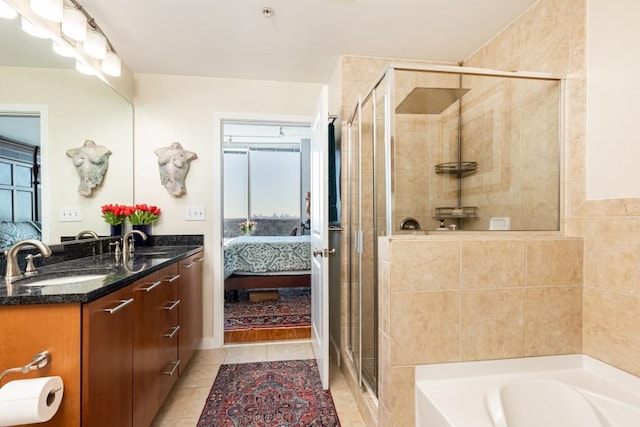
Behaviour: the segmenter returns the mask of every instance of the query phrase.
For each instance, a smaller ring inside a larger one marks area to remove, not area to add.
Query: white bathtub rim
[[[419,414],[418,408],[427,408],[427,412],[436,418],[429,418],[429,422],[437,422],[433,426],[472,425],[494,425],[484,402],[484,392],[490,387],[483,388],[491,381],[506,382],[516,380],[559,376],[569,380],[569,385],[586,396],[594,396],[589,401],[601,416],[613,425],[617,425],[606,415],[608,407],[616,406],[638,418],[640,413],[640,378],[586,355],[575,354],[573,355],[546,356],[471,362],[459,362],[417,366],[415,370],[416,390],[416,421],[424,419],[423,415]],[[473,423],[465,424],[448,401],[442,399],[453,393],[462,393],[468,395],[482,396],[480,404],[472,403],[463,412],[468,410],[484,420],[472,419]],[[604,389],[600,390],[600,382],[606,385]],[[595,383],[591,382],[592,377],[599,378]]]
[[[573,369],[581,369],[605,377],[609,378],[624,387],[633,389],[640,384],[639,378],[585,354],[571,354],[567,355],[541,356],[519,358],[431,364],[415,366],[415,382],[426,380],[431,381],[440,379],[447,380],[458,378],[512,374],[521,374],[529,371],[534,372]]]

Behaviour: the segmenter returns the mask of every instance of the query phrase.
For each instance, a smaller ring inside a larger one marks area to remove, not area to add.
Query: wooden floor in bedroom
[[[225,344],[232,343],[238,343],[272,341],[306,339],[311,337],[311,326],[304,326],[300,327],[287,327],[275,328],[253,329],[236,330],[224,331],[224,340]]]

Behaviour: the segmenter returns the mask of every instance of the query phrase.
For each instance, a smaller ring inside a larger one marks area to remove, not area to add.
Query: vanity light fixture
[[[77,0],[69,0],[73,7],[65,8],[65,18],[61,29],[64,34],[74,40],[83,42],[83,51],[88,55],[97,59],[102,60],[100,67],[105,74],[118,78],[121,74],[121,61],[111,43],[95,20]],[[67,30],[65,30],[65,21],[69,18],[67,25]]]
[[[94,58],[99,59],[104,59],[106,55],[106,51],[107,45],[106,37],[100,32],[95,29],[91,28],[87,30],[86,38],[83,44],[83,49],[86,54]]]
[[[37,26],[23,16],[21,18],[21,29],[26,33],[34,37],[44,39],[49,38],[48,33],[40,27]]]
[[[102,61],[101,66],[102,71],[107,74],[114,77],[119,77],[121,74],[121,61],[119,57],[112,51],[107,51],[105,57]]]
[[[17,16],[17,11],[10,6],[5,2],[2,0],[0,0],[0,17],[8,19],[15,19]]]
[[[30,6],[34,13],[48,20],[55,22],[61,22],[63,18],[63,7],[64,3],[63,0],[30,0]]]
[[[63,20],[61,26],[62,33],[68,37],[76,41],[85,41],[87,34],[87,27],[88,21],[86,15],[80,10],[74,7],[65,7],[64,9]]]

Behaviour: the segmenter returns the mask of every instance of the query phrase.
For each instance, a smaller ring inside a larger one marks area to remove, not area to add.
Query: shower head
[[[444,88],[422,87],[417,87],[412,90],[396,108],[396,114],[439,114],[468,92],[471,89],[459,88]]]

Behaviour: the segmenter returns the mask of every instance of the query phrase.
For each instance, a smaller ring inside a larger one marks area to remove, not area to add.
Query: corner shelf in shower
[[[478,163],[474,161],[463,161],[461,162],[452,162],[442,163],[435,165],[435,172],[438,174],[448,174],[461,176],[466,175],[477,171]]]
[[[463,207],[435,207],[435,214],[432,218],[441,219],[479,219],[478,208],[473,206],[465,206]]]

